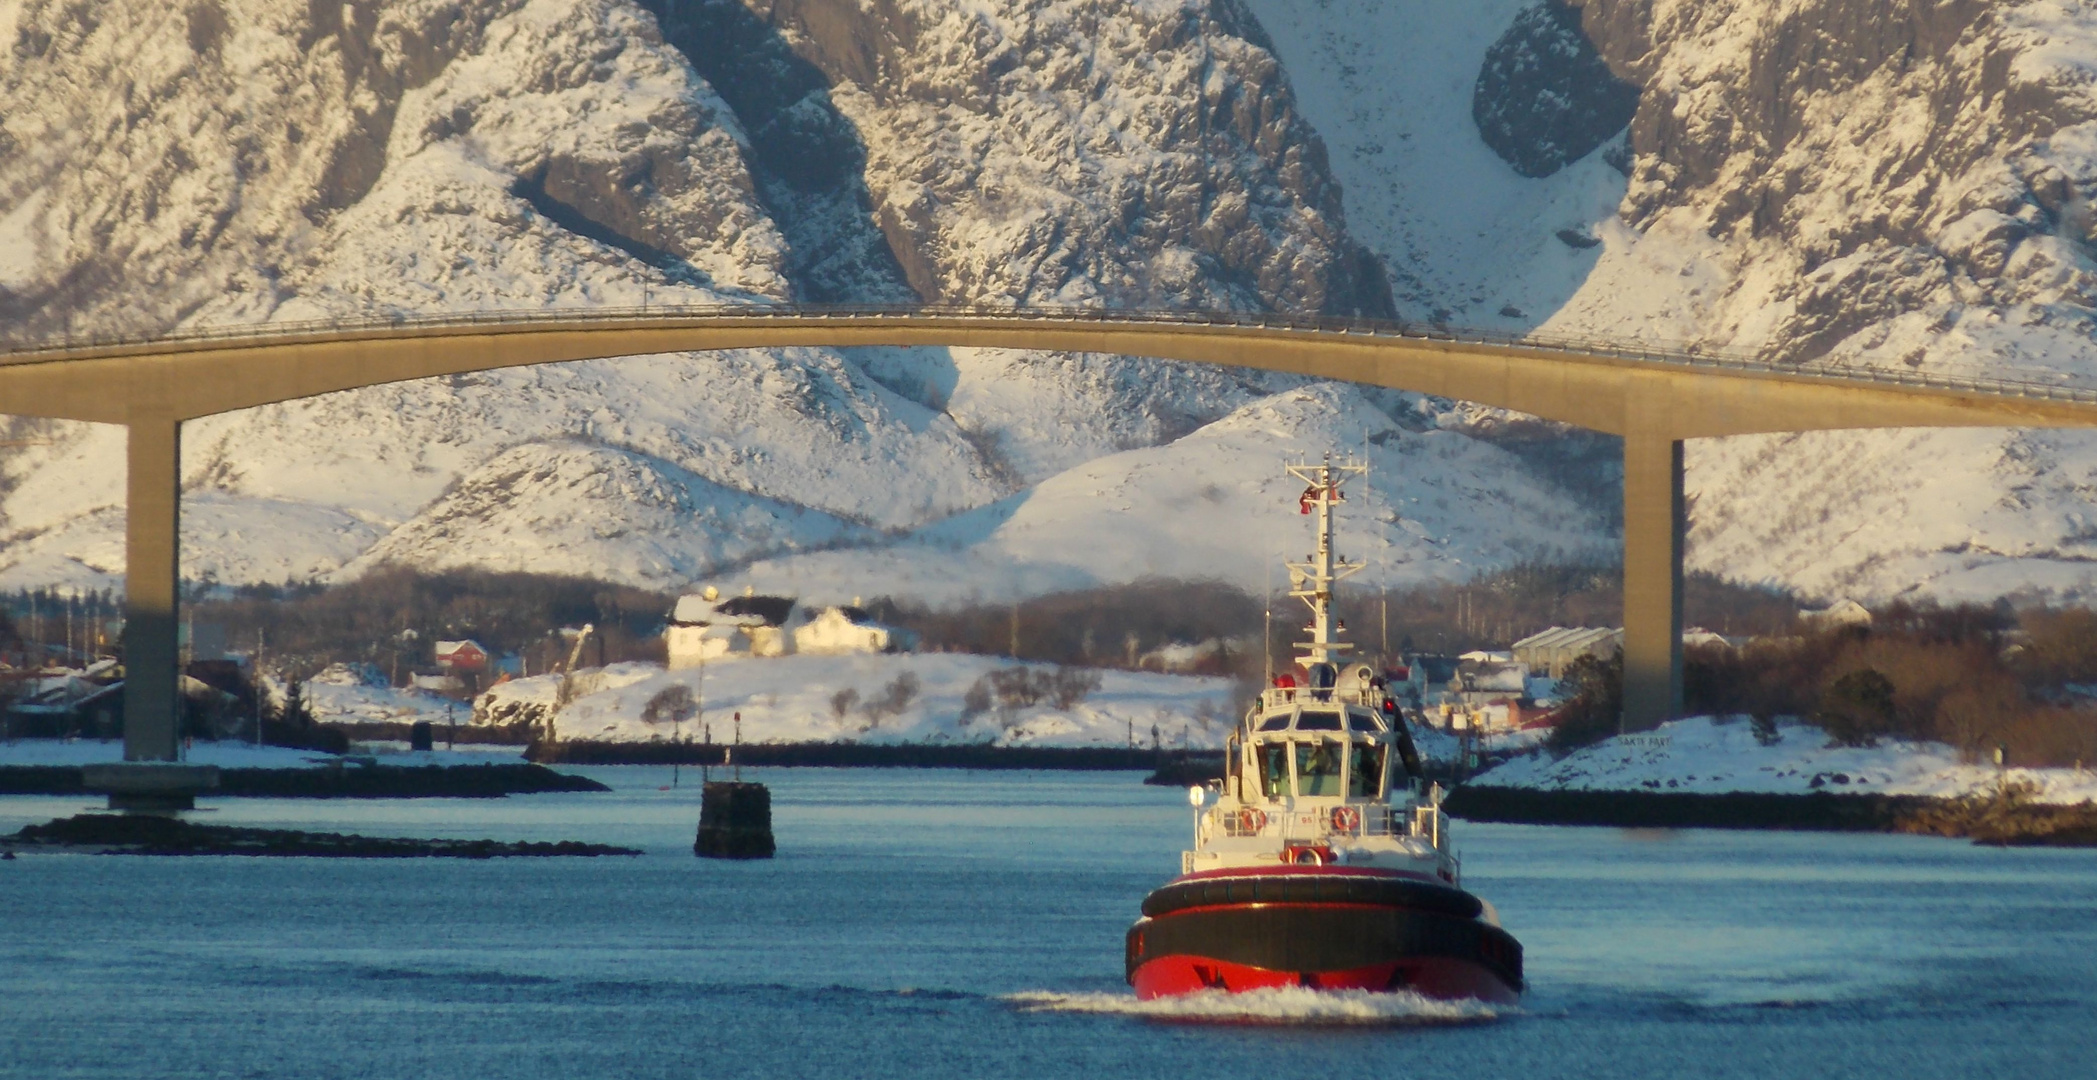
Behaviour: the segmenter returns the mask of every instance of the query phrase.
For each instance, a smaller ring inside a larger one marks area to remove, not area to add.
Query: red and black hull
[[[1335,867],[1278,867],[1271,870],[1212,872],[1181,878],[1153,892],[1144,902],[1144,916],[1127,934],[1127,978],[1141,999],[1210,990],[1240,991],[1279,986],[1414,992],[1437,998],[1514,1004],[1523,988],[1521,947],[1511,934],[1478,918],[1483,906],[1471,893],[1436,882]]]

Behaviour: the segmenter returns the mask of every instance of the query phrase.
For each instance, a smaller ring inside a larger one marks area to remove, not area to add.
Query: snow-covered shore
[[[1615,737],[1557,760],[1544,751],[1513,759],[1471,780],[1478,786],[1559,791],[1652,791],[1711,794],[1733,792],[1804,794],[1815,792],[1953,797],[1994,791],[2003,779],[2028,787],[2032,801],[2065,804],[2097,799],[2097,772],[2067,768],[2009,768],[2004,775],[1992,766],[1964,762],[1955,749],[1942,743],[1888,740],[1869,748],[1831,746],[1824,732],[1807,724],[1786,724],[1778,728],[1779,739],[1768,746],[1759,741],[1746,717],[1717,718],[1705,716],[1672,721],[1651,732]]]
[[[387,722],[409,723],[427,721],[436,724],[466,724],[470,718],[471,709],[445,696],[411,687],[400,688],[345,680],[332,682],[316,678],[305,685],[305,707],[317,721],[334,723]],[[281,690],[276,695],[281,701]]]
[[[674,672],[643,664],[619,664],[578,675],[584,690],[559,712],[557,722],[561,738],[611,741],[700,740],[708,728],[715,742],[733,739],[738,712],[744,742],[957,742],[1044,746],[1126,746],[1131,739],[1150,746],[1153,726],[1166,746],[1218,746],[1234,720],[1230,679],[1083,668],[1099,685],[1062,709],[1046,698],[1029,705],[1000,708],[993,693],[987,709],[971,710],[968,691],[994,672],[1024,669],[1035,680],[1048,678],[1056,668],[979,655],[934,653],[893,655],[807,656],[732,660]],[[492,691],[498,701],[552,702],[558,682],[557,675],[510,681]],[[677,685],[688,689],[700,712],[680,723],[658,710],[658,720],[643,719],[650,702]]]

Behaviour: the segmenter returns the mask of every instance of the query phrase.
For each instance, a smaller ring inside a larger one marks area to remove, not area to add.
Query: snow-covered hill
[[[2097,6],[2063,0],[1888,4],[1866,0],[1573,0],[1566,18],[1541,18],[1533,0],[1444,4],[1429,0],[1247,0],[1271,32],[1307,119],[1326,136],[1354,230],[1388,265],[1402,312],[1465,324],[1670,343],[1759,348],[1776,357],[2097,378],[2090,311],[2097,298],[2087,200],[2097,177]],[[1835,433],[1693,441],[1688,450],[1692,567],[1816,592],[1881,597],[1911,592],[1975,600],[2028,589],[2084,601],[2097,596],[2088,522],[2097,434],[1985,430]],[[1556,123],[1527,129],[1554,138],[1582,126],[1581,101],[1605,113],[1614,82],[1640,90],[1630,129],[1544,176],[1527,176],[1480,139],[1475,107],[1486,102],[1503,128],[1521,130],[1524,111]]]
[[[1069,469],[1011,498],[936,523],[878,551],[836,551],[760,562],[744,576],[763,587],[839,602],[855,594],[903,596],[934,605],[1005,599],[1047,591],[1130,581],[1150,576],[1217,579],[1259,594],[1285,579],[1282,559],[1301,559],[1312,542],[1308,521],[1292,510],[1301,486],[1281,472],[1279,462],[1312,460],[1333,449],[1367,457],[1370,479],[1352,484],[1342,517],[1341,554],[1367,564],[1357,583],[1371,587],[1463,579],[1478,570],[1523,561],[1579,561],[1609,556],[1608,523],[1570,503],[1508,452],[1456,432],[1401,425],[1350,388],[1325,383],[1260,399],[1168,445],[1124,451]]]
[[[724,300],[1180,306],[1403,314],[1471,325],[1763,348],[1770,356],[2097,376],[2090,334],[2097,284],[2086,195],[2097,186],[2097,10],[2083,0],[1885,4],[1868,0],[905,0],[351,0],[203,0],[184,6],[0,0],[0,236],[0,334],[10,339],[338,314]],[[1303,381],[1144,360],[964,349],[800,349],[584,363],[360,391],[193,422],[186,432],[185,566],[222,582],[349,575],[377,562],[589,570],[657,586],[733,571],[814,591],[987,595],[1152,573],[1203,573],[1255,584],[1270,553],[1264,488],[1283,456],[1351,448],[1368,433],[1393,512],[1366,539],[1392,579],[1449,578],[1530,554],[1606,545],[1608,477],[1573,443],[1507,443],[1471,409],[1343,390],[1291,399]],[[1824,433],[1691,444],[1693,566],[1825,592],[2090,595],[2097,437],[2073,432]],[[0,445],[0,584],[113,585],[121,572],[121,431],[15,423]]]
[[[1348,236],[1315,139],[1290,109],[1287,87],[1240,8],[1076,3],[1050,17],[1026,5],[910,8],[911,39],[867,72],[823,51],[846,4],[781,7],[778,27],[722,2],[640,6],[615,0],[309,5],[277,0],[115,8],[96,17],[34,0],[0,6],[23,45],[0,63],[0,168],[6,333],[29,340],[75,326],[136,329],[360,312],[735,299],[895,299],[847,218],[856,211],[919,293],[968,302],[1074,300],[1386,311],[1382,277]],[[815,349],[637,358],[375,388],[197,421],[185,430],[185,564],[193,575],[231,581],[348,574],[379,561],[584,569],[654,585],[677,585],[736,561],[916,527],[989,502],[1101,454],[1170,440],[1295,380],[1096,357],[937,350],[886,356]],[[0,583],[109,586],[121,572],[122,432],[79,425],[36,425],[50,443],[0,453]],[[763,98],[786,85],[807,91],[784,103]],[[1040,153],[1051,137],[1071,156]]]
[[[1050,699],[1001,707],[993,694],[974,710],[967,701],[970,691],[994,671],[1016,667],[998,658],[960,654],[743,658],[675,672],[644,664],[622,664],[578,674],[585,691],[557,713],[558,729],[563,738],[666,742],[678,737],[728,742],[735,736],[734,716],[741,715],[741,738],[748,742],[961,742],[1018,745],[1116,746],[1151,743],[1153,725],[1166,745],[1214,746],[1230,728],[1232,684],[1226,679],[1100,669],[1091,672],[1100,682],[1062,707]],[[495,687],[483,702],[551,702],[559,676],[536,676]],[[649,702],[673,687],[684,687],[702,708],[697,718],[678,722],[663,710],[649,711]],[[1037,665],[1018,665],[1040,677],[1054,670]]]
[[[1953,748],[1939,743],[1892,740],[1866,748],[1832,746],[1820,728],[1790,722],[1776,728],[1776,742],[1759,741],[1745,717],[1716,718],[1699,716],[1670,722],[1647,734],[1615,737],[1557,760],[1542,751],[1518,757],[1472,779],[1480,786],[1577,791],[1650,791],[1692,793],[1748,792],[1802,795],[1817,791],[1851,794],[1916,795],[1949,798],[1993,793],[2004,780],[2028,787],[2033,802],[2076,803],[2097,798],[2097,774],[2070,768],[2018,768],[2000,772],[1993,766],[1964,763]]]

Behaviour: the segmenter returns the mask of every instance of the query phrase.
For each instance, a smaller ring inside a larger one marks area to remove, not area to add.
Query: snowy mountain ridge
[[[358,314],[694,302],[933,301],[1391,314],[1487,327],[1758,348],[1772,358],[2090,375],[2097,282],[2087,193],[2097,188],[2097,10],[2070,0],[1870,4],[1862,0],[1486,0],[1454,6],[1434,0],[399,0],[202,0],[185,8],[0,0],[0,287],[0,332],[17,341],[88,327],[134,331]],[[185,566],[223,582],[350,575],[381,561],[593,572],[666,588],[726,572],[871,595],[893,587],[963,596],[1154,572],[1262,582],[1273,540],[1251,528],[1281,458],[1371,444],[1389,487],[1365,537],[1395,581],[1455,578],[1517,558],[1609,547],[1609,473],[1578,443],[1507,442],[1517,418],[1458,404],[1149,360],[969,349],[800,349],[627,358],[373,388],[195,421],[185,430]],[[1977,432],[1816,433],[1692,443],[1692,566],[1819,592],[2089,595],[2097,441],[2084,432]],[[114,585],[121,574],[121,431],[15,420],[0,451],[0,585]],[[965,584],[928,584],[933,551],[959,557]],[[1132,512],[1137,500],[1194,510],[1186,519]]]

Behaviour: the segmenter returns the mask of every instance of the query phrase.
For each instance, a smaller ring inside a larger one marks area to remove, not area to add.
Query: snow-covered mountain
[[[1403,313],[1503,329],[1757,349],[1774,358],[2097,378],[2091,311],[2097,302],[2089,196],[2097,187],[2097,6],[2075,0],[1714,0],[1487,0],[1455,6],[1427,0],[1247,0],[1270,30],[1305,116],[1327,139],[1354,232],[1386,263]],[[2029,589],[2086,601],[2097,594],[2089,535],[2097,434],[1992,430],[1847,432],[1692,441],[1688,450],[1692,567],[1824,593],[1879,597],[1910,592],[1980,600]],[[1623,87],[1638,90],[1628,130],[1609,130]]]
[[[1305,559],[1310,529],[1290,508],[1302,489],[1276,463],[1311,460],[1334,447],[1364,456],[1372,471],[1367,481],[1353,483],[1343,518],[1341,554],[1366,564],[1355,582],[1372,588],[1464,579],[1479,570],[1529,560],[1560,562],[1608,559],[1612,545],[1605,522],[1535,475],[1508,451],[1452,430],[1403,426],[1349,386],[1322,384],[1261,398],[1176,441],[1096,458],[995,503],[927,526],[878,551],[834,551],[759,562],[745,576],[762,586],[842,600],[875,579],[896,593],[930,605],[990,601],[1157,576],[1220,579],[1256,592],[1286,581],[1283,559]]]
[[[133,330],[361,313],[696,301],[894,301],[1190,307],[1402,314],[1472,325],[1756,347],[1775,357],[2093,374],[2088,313],[2097,303],[2085,194],[2097,180],[2097,11],[2067,0],[1871,3],[1861,0],[765,0],[201,0],[185,7],[0,0],[0,289],[0,335],[30,341],[84,328]],[[353,574],[380,561],[585,571],[666,587],[735,569],[791,588],[963,596],[1158,573],[1263,579],[1281,456],[1369,445],[1378,470],[1361,541],[1393,580],[1456,577],[1520,557],[1606,548],[1612,508],[1589,442],[1508,441],[1509,417],[1445,402],[1139,359],[961,349],[801,349],[631,358],[375,388],[197,421],[185,430],[185,566],[223,582]],[[1821,591],[2086,594],[2095,439],[2076,432],[1824,433],[1691,444],[1695,564]],[[0,584],[113,584],[122,571],[120,431],[15,422],[0,449]]]

